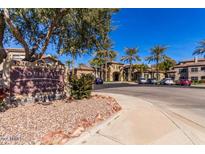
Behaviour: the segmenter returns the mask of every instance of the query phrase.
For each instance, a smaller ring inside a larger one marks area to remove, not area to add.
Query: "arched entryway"
[[[114,72],[113,75],[113,81],[120,81],[120,72]]]

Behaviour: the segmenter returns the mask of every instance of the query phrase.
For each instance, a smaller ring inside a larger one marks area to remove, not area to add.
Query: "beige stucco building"
[[[4,62],[0,64],[0,86],[4,85],[3,84],[3,77],[6,81],[6,76],[7,78],[6,74],[5,77],[4,77],[3,72],[3,70],[6,70],[4,71],[5,73],[8,68],[9,68],[8,63],[9,65],[9,61],[13,59],[14,60],[23,60],[21,59],[25,58],[25,53],[24,49],[20,48],[11,48],[7,49],[3,49],[6,51],[7,55],[6,59],[4,59]]]
[[[78,78],[83,74],[91,74],[95,76],[95,69],[91,67],[84,65],[79,65],[79,67],[75,68],[74,69],[74,75],[78,77]]]
[[[108,65],[107,72],[107,77],[108,81],[123,81],[124,79],[124,71],[123,66],[125,66],[121,63],[115,62],[108,62],[108,63],[107,67]]]
[[[113,82],[122,81],[128,81],[128,75],[129,65],[126,65],[122,63],[111,61],[113,62],[108,62],[107,67],[107,81]],[[79,67],[74,69],[74,72],[77,77],[78,77],[82,74],[92,74],[96,77],[103,78],[101,79],[105,80],[105,64],[101,69],[99,68],[94,68],[84,65],[80,65]],[[155,69],[151,67],[152,68],[150,68],[143,72],[138,71],[140,70],[134,69],[132,71],[132,81],[137,81],[140,77],[144,77],[145,79],[152,78],[157,78],[157,73]],[[164,78],[165,78],[165,72],[161,71],[159,71],[159,78],[160,80]]]
[[[168,76],[174,79],[175,80],[185,79],[194,80],[205,80],[205,58],[199,58],[201,59],[196,58],[194,59],[188,60],[179,62],[177,65],[168,71]]]

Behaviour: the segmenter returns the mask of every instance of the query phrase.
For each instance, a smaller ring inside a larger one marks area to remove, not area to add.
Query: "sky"
[[[139,48],[139,55],[143,58],[150,55],[150,48],[156,45],[164,45],[168,47],[166,54],[174,59],[178,61],[193,58],[192,54],[197,45],[197,43],[205,38],[205,9],[120,9],[120,11],[113,15],[112,25],[116,27],[116,30],[112,31],[110,35],[114,44],[113,49],[119,53],[115,61],[120,62],[120,58],[125,54],[124,47],[128,47],[132,48],[137,47]],[[76,65],[80,63],[87,63],[94,56],[90,55],[86,55],[77,58]],[[68,58],[64,56],[59,58],[64,62]],[[52,49],[50,46],[47,53],[52,53]]]
[[[205,9],[121,9],[117,14],[113,15],[113,25],[117,27],[117,29],[111,33],[111,37],[114,43],[113,49],[118,52],[118,55],[116,61],[120,61],[120,57],[125,54],[124,47],[138,47],[140,51],[139,55],[143,58],[150,55],[150,48],[156,45],[164,45],[168,47],[166,54],[176,60],[179,61],[193,58],[194,56],[192,54],[198,44],[199,41],[205,39]],[[78,63],[85,63],[91,56],[84,56],[78,59]]]

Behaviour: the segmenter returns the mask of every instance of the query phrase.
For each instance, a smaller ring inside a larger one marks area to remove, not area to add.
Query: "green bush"
[[[1,99],[0,100],[0,112],[4,112],[6,110],[6,106],[7,107],[5,102]]]
[[[93,81],[94,81],[94,76],[91,74],[82,74],[78,80],[76,77],[72,77],[70,81],[71,89],[70,88],[70,93],[71,97],[75,98],[73,99],[77,99],[79,100],[85,98],[89,98],[91,94]]]
[[[197,85],[198,84],[204,84],[205,82],[205,80],[193,80],[192,83],[193,84]]]
[[[203,79],[201,80],[200,81],[201,84],[205,84],[205,80]]]

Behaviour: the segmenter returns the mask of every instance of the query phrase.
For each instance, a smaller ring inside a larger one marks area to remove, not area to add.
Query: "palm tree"
[[[71,60],[67,60],[66,63],[66,64],[67,65],[69,72],[71,67],[72,61]]]
[[[162,61],[159,65],[159,69],[165,71],[165,76],[167,76],[167,71],[171,69],[169,68],[171,68],[176,65],[176,61],[173,59],[167,56],[165,56],[163,62]]]
[[[67,60],[65,63],[67,66],[68,68],[66,76],[67,75],[68,82],[70,78],[70,70],[72,61],[71,60]]]
[[[167,47],[159,45],[156,46],[152,48],[151,49],[151,56],[146,57],[146,59],[148,62],[148,63],[152,62],[156,62],[157,78],[158,81],[159,79],[159,63],[165,59],[166,55],[165,56],[165,51],[167,48]]]
[[[141,60],[138,54],[139,50],[138,48],[127,48],[125,49],[126,55],[127,56],[123,56],[121,59],[121,61],[123,61],[127,63],[129,63],[130,67],[129,68],[128,77],[128,81],[131,81],[131,74],[133,67],[133,61],[139,61]]]
[[[140,73],[140,77],[144,77],[142,75],[147,69],[148,71],[149,66],[148,68],[148,65],[147,65],[143,63],[144,64],[135,64],[133,67],[137,69]]]
[[[67,56],[71,56],[71,60],[72,72],[72,77],[74,75],[74,71],[75,61],[79,55],[80,56],[81,56],[86,53],[86,50],[82,51],[84,50],[77,50],[73,47],[69,48],[71,49],[63,49],[58,51],[58,54],[61,55],[65,54]]]
[[[205,58],[205,40],[201,40],[203,41],[200,41],[198,47],[197,45],[195,52],[194,50],[193,55],[203,55],[203,53]]]
[[[104,59],[104,61],[105,69],[104,67],[105,72],[105,76],[104,74],[105,78],[104,80],[107,81],[107,78],[108,74],[107,76],[108,68],[107,70],[108,64],[107,66],[108,62],[112,61],[116,58],[117,54],[117,52],[112,50],[100,50],[96,52],[96,57],[98,57],[102,59]]]
[[[100,77],[102,80],[102,67],[104,63],[104,59],[97,57],[95,57],[95,58],[89,61],[89,64],[93,67],[95,68],[95,76],[96,78],[97,70],[99,67],[100,69]]]

